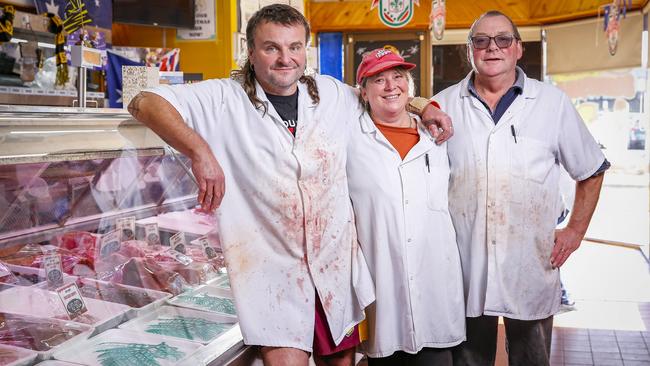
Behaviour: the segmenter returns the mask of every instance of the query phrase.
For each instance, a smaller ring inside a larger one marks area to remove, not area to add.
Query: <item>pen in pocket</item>
[[[517,143],[517,139],[515,129],[513,125],[510,126],[512,135],[515,143]]]
[[[426,153],[425,156],[425,164],[427,168],[427,170],[430,174],[430,166],[428,153]]]

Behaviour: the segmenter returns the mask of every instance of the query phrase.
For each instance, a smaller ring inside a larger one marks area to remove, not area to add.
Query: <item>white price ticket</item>
[[[99,245],[99,257],[102,258],[106,257],[115,252],[119,250],[121,246],[121,239],[120,241],[121,234],[121,230],[117,229],[104,234],[101,238]]]
[[[71,283],[57,290],[57,293],[63,304],[67,313],[71,320],[72,320],[88,311],[85,303],[80,293],[76,283]]]
[[[149,245],[161,244],[160,243],[160,237],[158,225],[156,223],[152,223],[150,224],[146,224],[145,227],[145,238]]]
[[[43,259],[44,268],[46,273],[46,277],[49,288],[57,288],[63,285],[63,274],[61,262],[61,255],[50,253],[45,255]]]
[[[181,254],[186,254],[186,241],[185,236],[183,232],[178,232],[170,238],[170,247],[178,252],[183,253]]]
[[[198,245],[202,247],[205,254],[208,259],[212,259],[216,257],[217,257],[217,252],[213,246],[212,245],[207,235],[206,235],[192,241],[191,244]]]
[[[135,238],[135,225],[136,219],[134,215],[129,217],[119,218],[116,221],[116,227],[121,233],[121,241],[134,240]]]
[[[169,248],[166,253],[172,258],[184,265],[188,265],[192,263],[193,259],[186,255],[177,251],[172,248]]]

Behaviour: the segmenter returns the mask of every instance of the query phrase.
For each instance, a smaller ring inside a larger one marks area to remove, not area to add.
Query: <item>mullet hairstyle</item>
[[[250,54],[255,46],[255,32],[260,25],[267,22],[273,23],[285,26],[293,26],[302,25],[306,31],[305,47],[309,43],[310,33],[310,27],[307,21],[299,11],[289,5],[279,4],[272,4],[262,8],[255,13],[248,22],[246,31],[247,46]],[[249,59],[246,62],[241,70],[235,70],[231,72],[231,78],[240,81],[249,99],[256,109],[262,110],[265,115],[267,112],[267,106],[256,96],[255,81],[255,71]],[[314,103],[318,104],[320,100],[317,86],[314,78],[310,76],[304,75],[300,77],[299,82],[307,84],[308,89],[308,93]]]

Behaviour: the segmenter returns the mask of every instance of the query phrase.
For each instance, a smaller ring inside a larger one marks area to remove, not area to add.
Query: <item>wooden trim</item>
[[[608,245],[628,248],[633,249],[638,249],[640,250],[643,246],[644,245],[629,243],[621,242],[609,240],[600,239],[584,237],[583,241],[595,243]]]
[[[540,17],[534,19],[539,24],[552,24],[566,22],[574,21],[587,18],[598,18],[598,9],[590,10],[572,13],[552,16],[546,17]],[[627,10],[628,13],[635,11],[640,10],[644,7],[640,5],[632,5],[632,7]],[[647,0],[646,2],[646,8],[647,6]],[[602,16],[602,11],[600,15]]]

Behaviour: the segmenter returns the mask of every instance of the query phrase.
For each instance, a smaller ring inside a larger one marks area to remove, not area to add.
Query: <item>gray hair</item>
[[[468,37],[468,43],[471,43],[471,39],[474,33],[475,28],[482,19],[489,17],[493,17],[502,16],[506,18],[510,24],[513,30],[513,34],[516,40],[521,40],[521,37],[517,27],[510,17],[500,11],[496,10],[491,10],[484,13],[475,20],[470,29]]]

